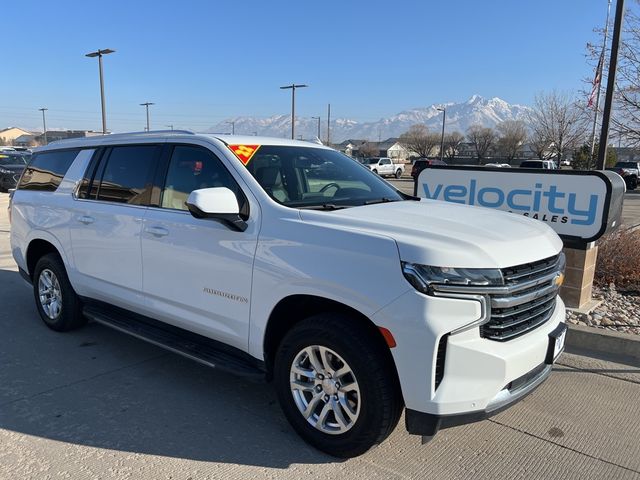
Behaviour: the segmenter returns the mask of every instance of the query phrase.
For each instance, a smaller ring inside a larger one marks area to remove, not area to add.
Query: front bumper
[[[479,326],[452,334],[455,330],[470,324],[482,317],[482,306],[476,301],[427,296],[411,290],[374,316],[375,323],[390,330],[398,345],[391,350],[396,366],[407,411],[406,418],[408,431],[430,437],[438,429],[486,418],[516,402],[538,386],[549,375],[550,367],[545,366],[548,361],[549,336],[565,319],[565,306],[558,296],[553,313],[549,320],[535,329],[513,340],[499,342],[480,337]],[[439,349],[442,358],[442,339],[446,346],[443,364],[438,368]]]
[[[530,372],[512,382],[510,386],[502,390],[484,410],[458,414],[442,415],[431,414],[409,409],[405,411],[405,423],[407,431],[412,434],[427,436],[433,436],[441,429],[484,420],[508,408],[536,389],[551,373],[552,365],[546,364],[541,364]]]

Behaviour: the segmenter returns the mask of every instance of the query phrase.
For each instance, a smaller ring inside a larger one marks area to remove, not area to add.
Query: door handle
[[[82,216],[78,218],[78,220],[81,223],[85,225],[87,225],[91,224],[95,222],[95,220],[93,217],[85,215]]]
[[[145,232],[155,236],[158,237],[168,236],[169,232],[168,230],[162,227],[156,226],[152,226],[148,227],[145,227],[144,230]]]

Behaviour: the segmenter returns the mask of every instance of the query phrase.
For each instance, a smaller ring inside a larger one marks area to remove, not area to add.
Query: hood
[[[393,238],[397,243],[401,261],[446,267],[487,268],[503,268],[530,262],[556,255],[562,248],[562,242],[556,233],[543,222],[514,214],[485,208],[424,199],[420,201],[403,201],[377,204],[332,211],[301,210],[301,220],[334,227],[368,232]]]

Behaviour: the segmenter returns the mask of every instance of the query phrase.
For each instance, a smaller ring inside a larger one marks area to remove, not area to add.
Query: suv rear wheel
[[[82,303],[69,282],[63,262],[57,254],[50,253],[43,256],[39,259],[34,270],[33,281],[34,294],[37,308],[41,318],[48,327],[56,331],[67,331],[81,327],[86,323],[86,319],[82,314]]]
[[[395,370],[378,344],[357,326],[351,317],[340,314],[321,314],[309,318],[296,325],[287,334],[280,345],[276,355],[274,377],[276,389],[283,412],[298,434],[311,445],[333,456],[345,458],[360,455],[389,436],[398,423],[403,407]]]

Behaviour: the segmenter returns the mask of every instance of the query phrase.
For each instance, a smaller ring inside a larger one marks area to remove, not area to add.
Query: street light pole
[[[312,119],[316,119],[317,121],[317,136],[318,140],[320,140],[321,128],[320,126],[321,118],[320,116],[316,117],[311,117]]]
[[[444,137],[445,131],[446,113],[446,109],[444,108],[437,108],[438,111],[442,111],[443,113],[443,121],[442,126],[441,143],[440,156],[440,160],[443,161],[444,149]]]
[[[46,108],[37,109],[42,112],[43,124],[44,140],[44,144],[46,145],[48,144],[47,135],[46,122],[45,115],[45,111],[49,109]]]
[[[615,84],[620,39],[624,16],[624,0],[617,0],[616,11],[610,56],[607,87],[606,91],[601,130],[596,168],[598,170],[604,170],[605,168],[608,143],[609,127]]]
[[[292,93],[292,114],[291,112],[292,121],[291,138],[295,140],[295,92],[296,88],[304,88],[309,86],[305,84],[292,84],[285,86],[281,86],[280,89],[291,89]]]
[[[330,146],[330,130],[331,110],[331,106],[329,102],[328,106],[327,115],[327,146]]]
[[[84,55],[91,58],[98,57],[99,67],[100,88],[101,96],[102,122],[103,134],[107,134],[106,117],[105,99],[104,88],[103,71],[102,60],[102,56],[108,54],[116,52],[110,49],[106,49],[102,50],[98,50]]]
[[[174,129],[174,125],[170,124],[172,125],[165,125],[168,127],[173,131]]]
[[[150,130],[149,108],[149,106],[154,105],[154,103],[152,102],[147,102],[139,104],[141,106],[145,106],[146,110],[146,131],[149,132]]]
[[[235,135],[235,121],[227,121],[226,123],[231,125],[232,127],[232,135]]]

